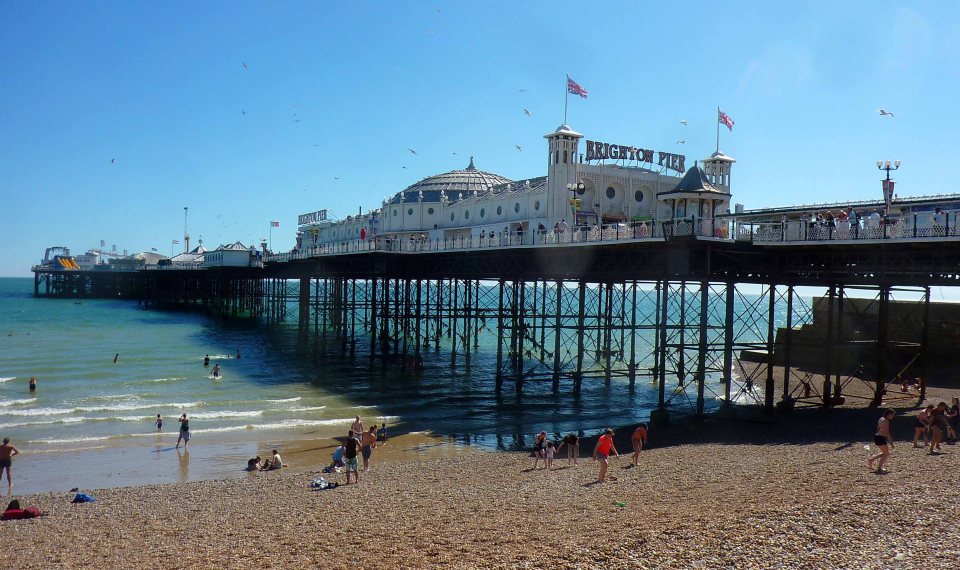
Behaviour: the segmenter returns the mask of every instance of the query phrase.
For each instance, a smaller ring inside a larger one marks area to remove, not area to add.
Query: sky
[[[378,207],[382,200],[424,177],[464,167],[472,155],[478,168],[515,179],[543,176],[546,170],[546,135],[562,123],[566,73],[589,91],[588,99],[570,98],[568,124],[591,139],[685,154],[688,164],[715,151],[717,106],[735,120],[734,130],[721,132],[720,150],[737,159],[731,179],[734,201],[748,208],[881,198],[877,159],[901,160],[897,189],[899,196],[957,192],[950,170],[960,118],[953,110],[960,87],[960,2],[841,2],[763,3],[754,1],[690,2],[137,2],[0,2],[0,237],[7,253],[0,258],[0,276],[26,276],[48,246],[65,245],[77,255],[104,242],[121,250],[171,252],[173,240],[183,241],[184,207],[189,207],[189,234],[209,246],[240,240],[247,246],[269,236],[276,252],[293,247],[298,214],[326,208],[337,218]],[[896,116],[879,116],[880,107]]]

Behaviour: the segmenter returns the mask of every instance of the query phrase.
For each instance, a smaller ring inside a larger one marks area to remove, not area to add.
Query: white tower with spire
[[[577,183],[577,161],[579,140],[584,136],[572,129],[564,123],[553,132],[544,136],[548,141],[548,185],[547,192],[548,196],[546,212],[549,224],[546,229],[550,230],[554,224],[564,220],[573,225],[573,214],[568,201],[571,196],[566,184]]]
[[[704,171],[707,176],[709,181],[718,189],[730,194],[730,178],[732,166],[737,160],[724,154],[719,150],[707,158],[702,161]]]

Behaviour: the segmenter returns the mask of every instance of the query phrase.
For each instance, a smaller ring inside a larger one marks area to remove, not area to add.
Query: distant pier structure
[[[875,406],[906,378],[927,378],[931,330],[931,287],[960,285],[959,195],[730,212],[730,173],[734,160],[718,152],[674,177],[667,169],[684,170],[685,157],[589,140],[586,161],[579,152],[580,135],[565,125],[548,135],[548,176],[517,183],[469,167],[420,181],[367,214],[332,223],[322,210],[301,216],[297,247],[289,253],[262,255],[243,249],[182,263],[135,264],[85,270],[54,263],[34,267],[37,296],[134,299],[148,305],[200,307],[219,314],[297,324],[302,334],[327,350],[369,359],[371,365],[400,366],[415,374],[427,355],[434,366],[439,353],[454,367],[470,367],[481,354],[496,358],[496,389],[522,391],[532,383],[547,383],[553,391],[578,396],[584,382],[601,382],[633,390],[640,381],[656,386],[659,420],[670,406],[683,405],[700,415],[713,403],[756,403],[771,411],[777,406],[832,406],[842,401],[851,382],[868,382]],[[813,305],[804,286],[827,292]],[[912,311],[896,303],[910,300]]]

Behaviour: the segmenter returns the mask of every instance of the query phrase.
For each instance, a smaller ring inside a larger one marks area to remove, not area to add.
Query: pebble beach
[[[947,454],[934,457],[910,446],[912,417],[899,416],[894,431],[899,444],[893,451],[888,474],[878,476],[865,467],[875,410],[836,411],[826,415],[811,409],[776,420],[710,418],[651,432],[651,447],[641,454],[639,467],[629,467],[628,429],[618,430],[617,444],[624,457],[613,461],[611,471],[619,480],[596,483],[597,465],[587,456],[571,468],[563,457],[551,470],[530,470],[533,461],[523,452],[465,451],[447,456],[376,463],[358,484],[320,491],[309,489],[316,470],[304,468],[253,474],[246,478],[89,491],[98,502],[72,506],[67,492],[22,496],[23,506],[36,506],[49,514],[41,519],[0,522],[0,533],[7,548],[5,568],[82,568],[86,567],[189,568],[287,567],[294,568],[915,568],[960,560],[960,533],[956,519],[960,502],[955,491],[960,464],[960,447],[944,446]],[[841,428],[863,437],[836,437]],[[582,450],[588,456],[593,443],[585,441]]]

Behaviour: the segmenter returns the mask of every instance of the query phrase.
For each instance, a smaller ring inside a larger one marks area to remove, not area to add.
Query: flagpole
[[[720,110],[718,106],[717,111],[717,124],[716,145],[716,151],[719,152],[719,144],[720,122]]]
[[[269,239],[269,249],[272,253],[272,230],[273,224],[271,220],[269,227],[268,233]]]
[[[565,85],[564,87],[565,95],[564,117],[563,124],[566,125],[567,123],[568,97],[569,99],[569,75],[567,75]]]

